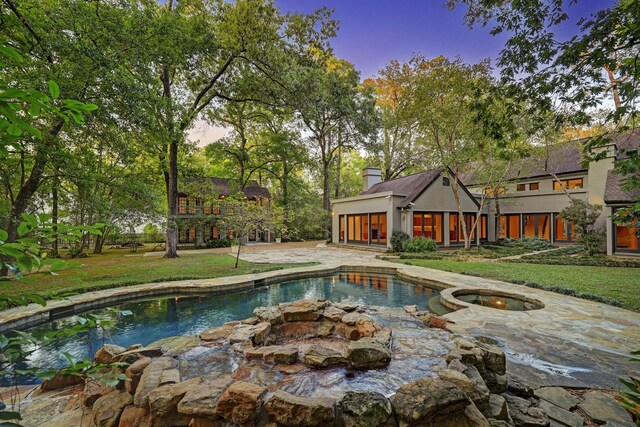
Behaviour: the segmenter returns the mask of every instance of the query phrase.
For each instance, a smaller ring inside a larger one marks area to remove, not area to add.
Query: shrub
[[[423,237],[417,237],[404,242],[403,248],[405,252],[416,253],[433,252],[437,250],[437,246],[436,242],[432,239]]]
[[[537,251],[555,248],[550,242],[533,237],[534,238],[528,238],[524,237],[526,238],[514,239],[515,240],[505,239],[502,243],[503,245],[512,247],[516,247],[525,249],[533,251]]]
[[[208,239],[206,243],[206,247],[209,248],[215,248],[230,247],[231,245],[231,240],[229,239]]]
[[[402,252],[403,250],[404,243],[409,240],[409,236],[405,233],[396,229],[392,234],[390,243],[394,252]]]
[[[579,242],[586,250],[589,255],[594,255],[600,253],[604,253],[606,249],[606,237],[605,233],[601,230],[592,230],[581,235]]]
[[[89,256],[84,252],[82,248],[78,246],[71,246],[68,250],[68,254],[70,258],[84,258]]]

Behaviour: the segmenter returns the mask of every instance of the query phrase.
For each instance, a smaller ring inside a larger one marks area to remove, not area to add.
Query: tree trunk
[[[337,151],[336,173],[336,184],[335,189],[334,196],[336,199],[340,197],[341,174],[341,148],[339,147]]]
[[[59,180],[58,176],[59,170],[56,168],[52,191],[52,220],[54,235],[53,237],[54,239],[52,243],[52,255],[57,258],[59,247],[59,241],[57,231],[58,218],[59,214],[58,210],[59,206],[59,196],[58,192]]]
[[[329,178],[330,166],[329,162],[324,162],[323,167],[323,207],[325,211],[325,237],[329,237],[331,235],[330,230],[331,225],[330,220],[331,211],[330,200],[329,194],[330,194],[329,182]]]
[[[457,179],[456,175],[450,178],[452,183],[451,187],[454,197],[458,213],[458,217],[459,223],[463,230],[464,244],[464,249],[470,249],[470,242],[469,235],[467,232],[466,222],[462,208],[459,196],[459,188]]]
[[[177,258],[178,233],[176,220],[177,218],[177,205],[178,167],[177,163],[178,147],[178,143],[174,138],[169,145],[169,170],[165,177],[167,194],[168,211],[167,224],[166,249],[164,258]]]
[[[499,241],[500,240],[501,228],[501,224],[500,220],[501,216],[501,212],[500,208],[499,197],[496,191],[494,191],[495,210],[496,212],[496,228],[495,241]]]
[[[238,242],[238,249],[236,255],[235,265],[234,268],[238,268],[240,252],[241,248],[241,243],[242,243],[239,239]]]

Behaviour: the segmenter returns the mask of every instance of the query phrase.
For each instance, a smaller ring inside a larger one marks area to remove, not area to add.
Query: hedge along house
[[[332,200],[332,242],[337,243],[389,247],[392,231],[400,230],[413,237],[424,236],[432,239],[442,246],[453,246],[465,243],[451,186],[452,173],[444,169],[435,169],[383,182],[380,168],[369,168],[363,169],[363,191],[359,196]],[[488,238],[488,225],[487,216],[483,215],[476,225],[476,230],[470,230],[479,207],[479,203],[460,181],[460,200],[470,234],[475,243]]]
[[[224,214],[214,201],[200,195],[190,195],[187,190],[183,188],[178,193],[177,199],[178,215],[177,219],[178,233],[178,242],[180,246],[203,246],[210,240],[224,239],[228,237],[227,230],[221,230],[217,224],[220,217]],[[249,181],[242,191],[234,180],[225,178],[205,177],[188,183],[186,187],[203,188],[214,197],[222,199],[238,192],[243,193],[246,202],[270,208],[271,196],[267,188],[261,186],[255,181]],[[250,242],[272,242],[272,235],[271,231],[252,230],[245,239]]]

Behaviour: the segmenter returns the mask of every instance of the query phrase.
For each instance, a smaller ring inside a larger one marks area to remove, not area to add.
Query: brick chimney
[[[382,172],[380,168],[372,167],[368,167],[363,169],[362,173],[363,179],[363,191],[366,191],[374,185],[378,183],[382,182]]]

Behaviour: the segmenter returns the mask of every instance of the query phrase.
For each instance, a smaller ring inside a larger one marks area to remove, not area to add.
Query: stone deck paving
[[[121,297],[134,298],[154,294],[223,292],[251,289],[256,281],[266,284],[287,279],[327,274],[342,267],[365,268],[378,268],[380,272],[397,270],[400,277],[425,283],[434,282],[443,287],[466,288],[484,288],[520,294],[539,300],[546,306],[542,309],[524,312],[512,312],[472,305],[467,308],[450,313],[445,316],[472,334],[497,338],[509,356],[510,370],[533,383],[549,385],[619,387],[618,377],[625,377],[638,371],[637,365],[628,361],[630,352],[640,348],[640,313],[603,304],[508,283],[420,267],[403,265],[376,259],[376,253],[332,247],[307,247],[273,247],[268,250],[246,251],[240,255],[242,259],[254,262],[289,263],[318,262],[318,265],[247,275],[220,278],[145,284],[86,293],[63,300],[50,302],[46,307],[35,305],[0,312],[0,327],[10,325],[17,326],[26,319],[48,319],[49,311],[75,305],[77,310],[113,304]]]

